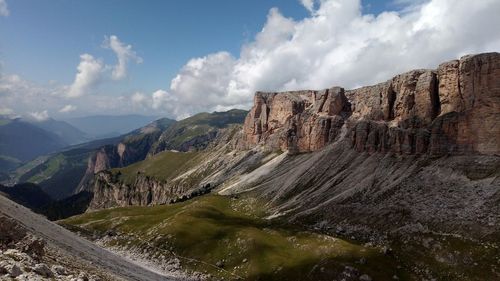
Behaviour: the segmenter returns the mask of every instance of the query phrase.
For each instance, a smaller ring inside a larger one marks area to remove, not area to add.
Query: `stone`
[[[26,240],[25,238],[19,246],[22,250],[23,252],[35,257],[40,257],[44,255],[44,251],[45,243],[43,240],[30,235]]]
[[[223,268],[225,264],[223,260],[218,261],[216,262],[216,266],[220,268]]]
[[[99,276],[95,275],[92,275],[89,277],[89,281],[101,281],[101,278]]]
[[[33,269],[34,272],[44,277],[53,277],[53,273],[47,265],[43,263],[39,263],[41,264],[36,264],[34,268]]]
[[[56,273],[57,275],[61,275],[63,276],[68,275],[68,273],[65,267],[58,265],[53,265],[52,267],[52,271]]]
[[[80,272],[77,279],[79,281],[89,281],[88,277],[84,272]]]
[[[10,265],[6,266],[6,268],[8,272],[9,276],[15,278],[19,276],[24,273],[23,272],[19,266],[14,264],[15,265]]]
[[[359,279],[361,281],[371,281],[372,279],[369,275],[365,274],[364,274],[360,276]]]

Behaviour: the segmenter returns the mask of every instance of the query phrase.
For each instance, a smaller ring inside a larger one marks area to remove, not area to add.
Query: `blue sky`
[[[256,89],[278,90],[296,87],[324,87],[337,82],[349,87],[387,77],[385,73],[371,79],[360,77],[353,81],[340,75],[335,79],[300,81],[308,72],[297,72],[273,79],[263,74],[255,81],[227,78],[227,84],[213,85],[203,77],[223,77],[230,74],[209,71],[222,68],[232,73],[244,68],[240,53],[242,49],[266,50],[266,54],[271,55],[270,49],[277,49],[294,44],[297,30],[310,25],[321,26],[321,16],[331,23],[329,29],[332,33],[325,33],[319,28],[308,27],[319,35],[311,39],[320,42],[331,39],[346,40],[346,35],[335,31],[335,26],[364,22],[361,31],[374,29],[363,38],[357,38],[357,31],[351,32],[354,41],[359,42],[360,52],[378,48],[374,42],[380,28],[391,30],[391,24],[416,26],[426,17],[422,10],[425,4],[439,10],[448,3],[450,11],[437,11],[452,14],[451,9],[472,10],[469,20],[473,20],[477,9],[478,25],[470,28],[478,29],[491,23],[478,20],[489,10],[498,12],[498,1],[486,0],[484,4],[465,3],[472,1],[459,0],[457,5],[448,0],[418,1],[396,0],[367,0],[359,3],[353,0],[326,0],[322,2],[314,0],[273,0],[247,1],[221,0],[207,1],[197,0],[169,1],[95,0],[76,1],[56,0],[0,0],[7,4],[8,15],[0,16],[0,47],[1,73],[4,81],[0,83],[0,97],[11,96],[4,111],[22,115],[47,110],[51,116],[63,116],[71,111],[77,115],[100,113],[123,114],[124,110],[111,106],[105,107],[103,97],[120,97],[124,100],[137,93],[135,100],[142,105],[129,109],[144,114],[155,112],[176,117],[189,115],[201,110],[225,109],[232,106],[248,107],[252,96],[241,98],[241,87],[248,93]],[[103,72],[109,71],[117,61],[117,54],[108,48],[103,48],[104,40],[113,34],[123,46],[131,45],[133,56],[141,59],[142,63],[130,61],[126,64],[126,75],[120,79],[103,78],[75,100],[61,94],[57,101],[55,92],[65,92],[76,80],[77,68],[81,61],[81,54],[90,54],[93,59],[102,62]],[[481,45],[458,48],[461,38],[450,38],[452,45],[437,53],[426,54],[420,65],[416,62],[405,63],[401,68],[428,67],[432,59],[450,59],[465,52],[495,49],[498,35],[493,33],[493,39],[480,41]],[[45,103],[26,101],[24,107],[12,97],[15,88],[33,92],[33,98],[42,98]],[[259,49],[259,34],[265,34],[264,26],[269,33],[277,39],[283,31],[288,37],[273,41],[274,45]],[[316,65],[325,60],[312,51],[313,46],[297,45],[305,57]],[[338,54],[333,65],[345,58],[359,58],[362,53],[352,54],[337,44],[331,47]],[[206,97],[213,102],[198,106],[192,106],[202,95],[190,97],[196,91],[202,92],[207,88]],[[189,109],[184,111],[167,106],[155,106],[160,103],[176,103]],[[54,102],[59,107],[71,105],[72,110],[59,113]],[[192,59],[201,58],[199,72]],[[103,104],[96,109],[89,105],[98,100]],[[410,44],[420,34],[404,39]],[[307,2],[314,3],[311,11],[306,10]],[[323,49],[325,59],[333,56]],[[172,80],[177,76],[179,82],[176,88]],[[402,36],[384,32],[381,36]],[[220,52],[228,52],[214,57],[209,56]],[[212,97],[225,98],[222,102]],[[277,13],[270,10],[274,7],[278,8]],[[304,61],[296,63],[302,67]],[[277,68],[282,62],[275,62]],[[253,70],[247,76],[254,76]],[[236,83],[237,89],[230,87]]]
[[[144,60],[144,64],[131,66],[129,80],[114,86],[124,91],[132,89],[149,91],[166,86],[188,59],[225,49],[237,57],[243,43],[250,40],[262,27],[265,22],[268,11],[273,7],[278,7],[283,14],[298,20],[308,16],[308,11],[296,0],[270,0],[248,1],[220,0],[211,1],[195,0],[171,1],[148,1],[146,6],[144,1],[132,0],[94,0],[76,1],[54,0],[16,0],[8,2],[10,13],[9,18],[0,18],[0,53],[5,71],[18,74],[32,81],[44,83],[50,80],[55,80],[65,83],[71,83],[81,53],[91,53],[110,62],[115,60],[113,53],[101,48],[104,36],[116,35],[123,41],[133,46]],[[366,12],[378,13],[386,9],[397,8],[389,1],[373,0],[364,2]]]

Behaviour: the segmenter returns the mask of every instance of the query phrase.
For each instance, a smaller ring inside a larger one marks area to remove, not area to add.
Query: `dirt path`
[[[54,223],[49,221],[44,217],[34,213],[30,210],[9,200],[3,196],[0,196],[0,213],[1,213],[16,220],[24,226],[35,235],[47,241],[48,243],[72,256],[78,257],[110,273],[126,280],[157,281],[162,280],[177,280],[174,278],[156,273],[135,263],[98,246],[82,238],[60,226]]]

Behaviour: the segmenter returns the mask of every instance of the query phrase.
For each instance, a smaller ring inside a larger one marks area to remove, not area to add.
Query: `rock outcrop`
[[[297,152],[314,151],[322,148],[327,144],[334,141],[338,137],[346,119],[351,112],[349,103],[342,88],[336,87],[320,91],[302,91],[279,93],[269,93],[257,92],[254,99],[254,106],[245,119],[242,147],[247,149],[261,143],[273,149],[289,150],[291,152]]]
[[[112,280],[116,278],[109,278],[108,274],[104,274],[97,269],[90,268],[86,265],[75,262],[73,257],[66,256],[49,245],[42,239],[29,232],[25,227],[13,219],[7,217],[0,213],[0,280],[77,280],[76,276],[84,278],[79,280]],[[84,273],[85,271],[92,272],[92,274]]]
[[[320,91],[301,91],[277,93],[256,93],[253,106],[245,121],[241,148],[248,148],[261,144],[269,148],[287,150],[291,153],[317,151],[338,139],[345,129],[355,150],[371,152],[392,152],[400,154],[430,154],[434,155],[475,153],[500,154],[500,143],[496,140],[500,135],[500,53],[488,53],[478,55],[466,56],[460,59],[441,64],[437,70],[415,70],[399,75],[383,83],[348,91],[338,87]]]

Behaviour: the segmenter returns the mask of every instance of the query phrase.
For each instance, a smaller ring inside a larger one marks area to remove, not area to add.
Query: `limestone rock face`
[[[379,84],[346,91],[342,88],[338,87],[320,91],[301,91],[277,93],[256,93],[253,106],[245,121],[241,143],[243,148],[250,148],[259,144],[271,149],[288,150],[291,154],[318,150],[339,139],[342,131],[346,130],[352,146],[356,151],[379,152],[390,152],[402,154],[422,154],[427,153],[439,155],[453,153],[458,154],[469,153],[500,154],[500,144],[497,140],[500,136],[500,53],[487,53],[478,55],[468,56],[439,65],[438,70],[414,70],[397,76],[385,82]]]
[[[249,113],[245,120],[243,140],[243,147],[250,148],[260,143],[266,144],[268,148],[287,150],[291,152],[301,152],[314,151],[322,148],[327,144],[333,141],[339,135],[346,116],[350,113],[350,105],[342,88],[337,87],[320,91],[303,91],[280,93],[266,93],[260,92],[256,93],[254,100],[255,105]]]

